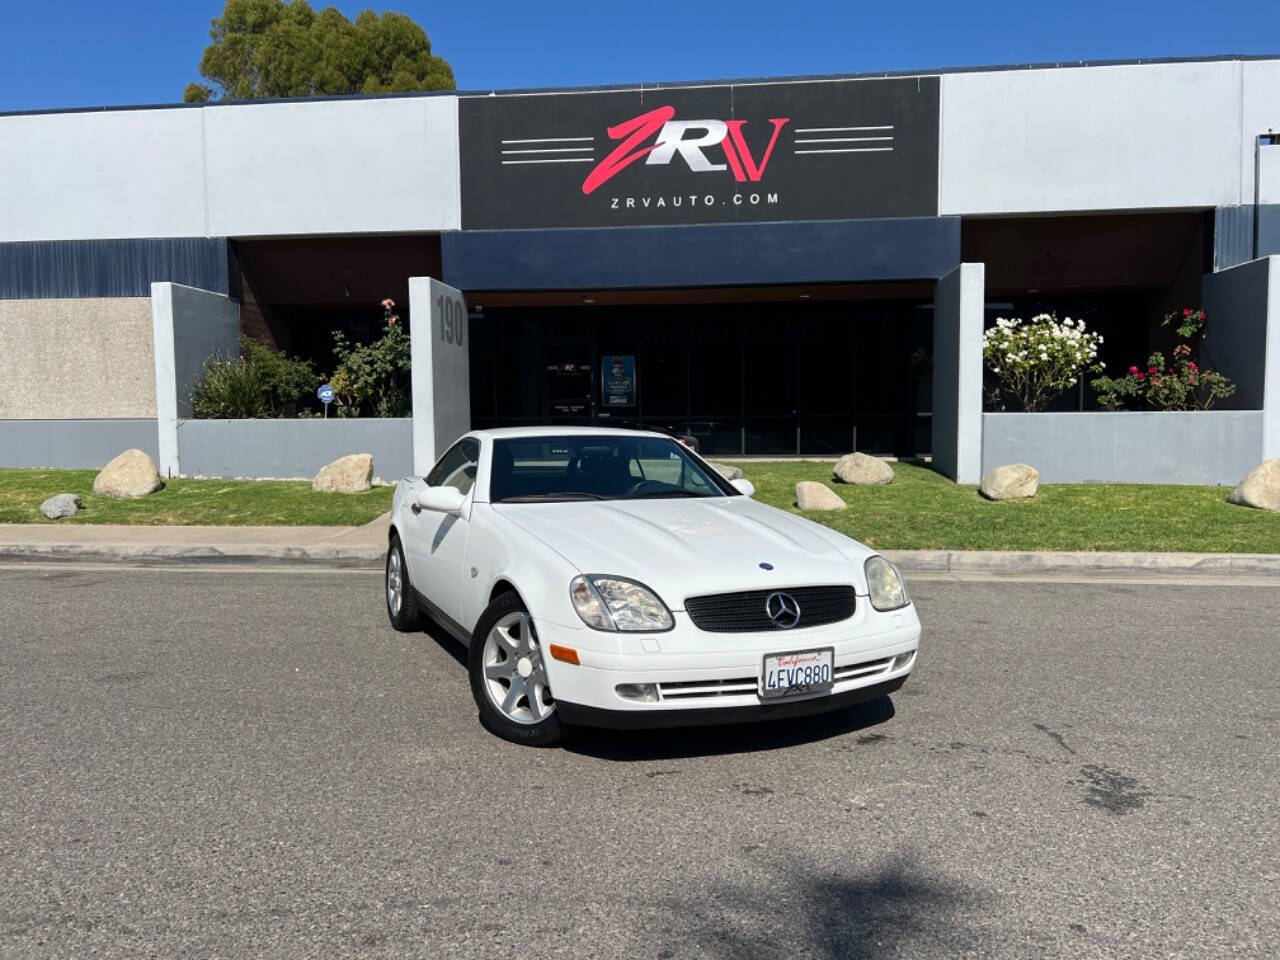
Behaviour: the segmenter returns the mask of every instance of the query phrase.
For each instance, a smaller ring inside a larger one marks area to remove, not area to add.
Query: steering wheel
[[[648,479],[644,479],[635,483],[628,489],[624,495],[626,497],[631,497],[652,491],[659,491],[672,489],[672,485],[663,481]]]

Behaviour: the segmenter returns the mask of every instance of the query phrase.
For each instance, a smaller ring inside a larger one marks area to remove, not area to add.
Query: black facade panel
[[[0,299],[34,299],[150,296],[151,282],[174,282],[239,298],[238,272],[233,265],[233,252],[225,238],[147,238],[133,239],[49,241],[0,243]]]
[[[1257,245],[1256,256],[1261,257],[1280,254],[1280,204],[1261,204],[1257,209]]]
[[[458,102],[463,229],[589,227],[935,216],[937,205],[940,80],[935,76],[854,80],[755,82],[508,96],[464,97]]]
[[[458,232],[442,234],[443,280],[465,291],[499,291],[803,284],[938,279],[960,262],[961,234],[959,217],[945,217],[656,227]]]

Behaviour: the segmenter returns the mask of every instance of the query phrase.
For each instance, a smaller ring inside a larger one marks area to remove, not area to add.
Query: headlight
[[[867,559],[864,568],[872,607],[879,611],[895,610],[905,606],[910,602],[903,580],[895,567],[882,556],[876,555]]]
[[[587,626],[603,631],[648,632],[669,630],[675,625],[668,609],[653,591],[636,581],[618,577],[597,575],[583,576],[579,575],[570,582],[570,594],[575,610]]]

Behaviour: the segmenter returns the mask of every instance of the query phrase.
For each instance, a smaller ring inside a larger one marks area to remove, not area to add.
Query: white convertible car
[[[801,517],[756,502],[748,480],[726,481],[702,459],[668,436],[635,431],[549,427],[475,431],[456,441],[425,478],[404,479],[395,488],[386,569],[386,604],[396,630],[417,630],[424,612],[469,647],[470,683],[483,720],[493,732],[522,744],[552,744],[561,738],[565,724],[619,727],[678,726],[814,714],[878,697],[900,688],[913,667],[922,629],[896,567],[863,545]]]

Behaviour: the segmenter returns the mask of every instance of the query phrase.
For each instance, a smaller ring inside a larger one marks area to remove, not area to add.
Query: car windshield
[[[568,435],[495,440],[491,467],[490,502],[530,502],[705,497],[715,497],[738,494],[734,488],[712,471],[701,467],[678,442],[665,438],[617,435]]]

